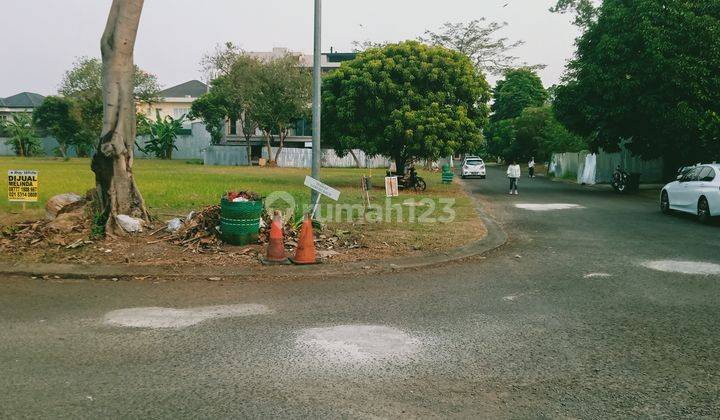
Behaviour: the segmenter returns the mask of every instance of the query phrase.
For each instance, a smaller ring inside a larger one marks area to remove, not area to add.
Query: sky
[[[146,0],[136,43],[135,60],[140,67],[157,75],[163,87],[169,87],[193,79],[201,79],[200,62],[204,53],[212,51],[217,44],[231,41],[247,51],[267,51],[275,47],[287,47],[294,51],[311,53],[313,42],[313,0]],[[527,43],[512,52],[530,64],[542,63],[548,66],[539,73],[547,86],[558,83],[568,59],[572,57],[577,29],[571,25],[569,16],[549,13],[553,0],[323,0],[323,50],[352,51],[352,41],[393,42],[416,38],[427,29],[436,29],[446,22],[464,22],[478,18],[509,23],[501,34],[512,40],[522,40]],[[25,91],[36,92],[44,95],[55,94],[64,73],[81,56],[99,56],[99,40],[105,24],[111,0],[13,0],[4,2],[0,11],[0,98]]]

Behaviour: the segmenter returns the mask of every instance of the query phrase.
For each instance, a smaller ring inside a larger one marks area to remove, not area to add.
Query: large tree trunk
[[[110,234],[124,234],[116,221],[116,215],[126,215],[147,220],[149,216],[142,196],[135,182],[132,171],[133,161],[133,152],[136,134],[136,110],[133,92],[133,75],[134,71],[133,54],[137,31],[144,0],[113,0],[105,30],[102,36],[101,47],[103,64],[102,75],[104,110],[102,135],[92,162],[92,169],[96,175],[97,197],[100,201],[100,208],[107,220],[106,232]]]

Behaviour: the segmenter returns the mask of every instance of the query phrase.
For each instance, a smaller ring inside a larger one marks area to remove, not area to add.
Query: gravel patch
[[[304,329],[298,335],[296,342],[301,350],[323,360],[336,363],[363,363],[387,360],[402,360],[410,357],[419,352],[422,346],[421,340],[395,328],[378,325],[341,325],[330,327]]]

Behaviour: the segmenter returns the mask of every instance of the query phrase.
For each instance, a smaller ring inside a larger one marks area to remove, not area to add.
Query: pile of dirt
[[[189,251],[200,252],[210,252],[219,248],[222,244],[218,227],[220,224],[220,206],[209,206],[197,212],[192,212],[182,222],[181,226],[176,232],[167,234],[163,237],[158,239],[158,241],[165,241],[184,248]],[[159,229],[167,231],[168,227],[166,226]]]
[[[0,251],[9,254],[13,254],[25,249],[44,246],[49,247],[64,247],[68,249],[75,249],[90,243],[92,221],[86,212],[85,201],[83,200],[71,204],[48,215],[47,219],[23,222],[0,229]]]

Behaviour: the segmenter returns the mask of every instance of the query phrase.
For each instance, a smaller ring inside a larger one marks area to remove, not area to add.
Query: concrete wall
[[[209,133],[205,128],[204,124],[200,123],[193,123],[191,128],[192,130],[192,135],[182,135],[177,137],[176,144],[178,150],[174,150],[172,158],[174,160],[204,159],[204,150],[211,145],[211,138]],[[152,158],[155,156],[150,156],[144,153],[136,146],[135,153],[136,158]],[[148,137],[143,136],[137,138],[137,144],[144,147]]]
[[[54,150],[58,147],[58,143],[56,139],[52,137],[41,138],[41,146],[42,150],[39,156],[56,156]],[[10,139],[8,138],[0,137],[0,156],[16,156],[16,155],[12,147],[6,143]],[[68,152],[69,157],[75,157],[76,155],[75,151],[71,149]]]
[[[211,138],[205,127],[202,123],[192,123],[192,134],[185,136],[178,136],[176,143],[178,150],[173,151],[173,160],[204,159],[204,149],[208,147],[211,143]],[[43,151],[40,155],[49,156],[56,156],[54,150],[58,145],[57,141],[52,137],[41,138]],[[6,144],[7,138],[0,138],[0,156],[15,156],[14,152],[10,146]],[[154,156],[150,156],[140,151],[136,144],[135,151],[135,158],[151,158]],[[148,139],[145,137],[137,137],[137,144],[143,146]],[[76,156],[75,151],[71,148],[68,153],[71,158]]]
[[[203,160],[205,165],[210,166],[247,166],[248,164],[246,146],[230,145],[213,145],[205,148]]]

